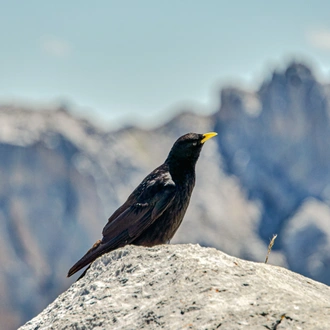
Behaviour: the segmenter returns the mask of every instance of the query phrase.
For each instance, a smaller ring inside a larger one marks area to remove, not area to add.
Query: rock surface
[[[62,294],[40,314],[20,328],[20,330],[45,329],[231,329],[329,329],[330,319],[330,287],[319,283],[280,267],[246,261],[229,256],[213,248],[204,248],[197,245],[163,245],[151,248],[128,246],[105,255],[95,261],[85,277],[71,286],[67,291]]]

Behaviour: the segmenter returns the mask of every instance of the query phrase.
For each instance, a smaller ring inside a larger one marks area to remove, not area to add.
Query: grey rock
[[[95,261],[85,277],[74,284],[36,317],[22,326],[19,330],[55,329],[239,329],[328,329],[330,322],[330,287],[280,267],[246,261],[229,256],[213,248],[203,248],[197,245],[163,245],[151,248],[127,246],[103,256]]]

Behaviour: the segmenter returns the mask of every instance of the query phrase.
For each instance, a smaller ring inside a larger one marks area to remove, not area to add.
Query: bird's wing
[[[175,184],[172,180],[163,181],[157,180],[144,189],[139,197],[137,202],[129,206],[125,209],[114,219],[110,222],[107,223],[103,230],[103,238],[94,245],[69,271],[68,276],[70,276],[93,261],[99,256],[112,250],[123,246],[132,242],[147,228],[158,218],[162,215],[165,210],[170,206],[175,196],[176,189]]]
[[[102,243],[115,240],[117,241],[116,237],[121,234],[125,235],[127,242],[123,242],[128,245],[132,240],[136,238],[158,218],[162,215],[164,211],[168,208],[174,198],[176,188],[174,183],[172,180],[165,183],[162,181],[156,182],[144,189],[139,197],[137,202],[128,207],[112,221],[107,223],[102,232],[103,236]]]

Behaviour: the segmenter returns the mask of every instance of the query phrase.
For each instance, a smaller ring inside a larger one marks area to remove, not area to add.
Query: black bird
[[[203,134],[189,133],[180,137],[174,144],[165,162],[149,174],[131,194],[123,205],[117,209],[109,219],[102,232],[103,238],[97,241],[93,246],[69,271],[67,276],[69,277],[92,262],[98,257],[106,253],[129,244],[145,246],[152,246],[169,242],[174,235],[181,223],[189,203],[190,199],[195,183],[195,166],[200,154],[202,147],[207,140],[217,135],[217,133],[211,132]],[[80,278],[84,276],[88,268],[87,268]]]

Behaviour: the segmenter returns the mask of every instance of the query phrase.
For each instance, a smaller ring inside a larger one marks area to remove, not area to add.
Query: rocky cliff
[[[220,94],[220,104],[212,116],[205,117],[185,112],[160,127],[149,130],[131,127],[116,131],[104,131],[85,120],[77,118],[64,109],[38,111],[10,106],[0,106],[0,234],[1,242],[0,297],[0,328],[13,329],[35,315],[73,282],[64,277],[68,269],[99,237],[108,217],[125,199],[146,174],[163,162],[171,146],[178,136],[191,131],[200,132],[217,131],[219,135],[205,146],[197,166],[197,182],[187,214],[172,243],[198,243],[203,246],[212,246],[232,255],[250,260],[263,261],[269,240],[274,233],[278,235],[269,263],[284,266],[319,281],[330,284],[330,234],[329,230],[330,212],[330,152],[328,147],[329,135],[330,87],[317,81],[310,68],[294,62],[283,71],[274,72],[255,92],[240,90],[234,87],[224,88]]]
[[[265,264],[249,262],[229,256],[217,250],[196,245],[164,245],[152,248],[145,248],[129,246],[107,254],[96,260],[87,275],[62,294],[40,314],[23,326],[19,330],[46,329],[203,329],[329,329],[330,290],[327,286],[282,268]]]

